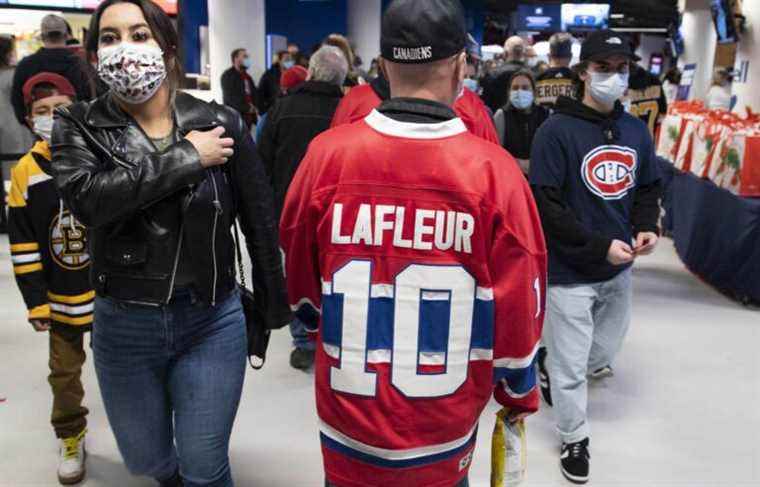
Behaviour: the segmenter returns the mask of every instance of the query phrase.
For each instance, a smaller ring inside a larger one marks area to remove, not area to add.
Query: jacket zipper
[[[170,303],[173,294],[178,268],[184,236],[184,231],[185,221],[183,216],[181,225],[179,231],[179,237],[175,255],[169,287],[166,300],[166,304]],[[187,200],[183,206],[183,215],[195,197],[195,193],[190,185],[191,192]]]
[[[217,184],[213,172],[211,174],[212,185],[214,190],[215,197],[213,204],[216,210],[215,213],[212,234],[212,250],[213,272],[212,299],[211,303],[212,307],[216,305],[217,284],[218,272],[216,250],[216,235],[218,223],[218,219],[222,212],[221,202],[219,200],[219,196]]]

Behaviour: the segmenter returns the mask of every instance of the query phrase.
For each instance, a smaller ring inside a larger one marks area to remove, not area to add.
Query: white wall
[[[710,86],[717,42],[717,37],[711,15],[709,0],[686,0],[681,30],[684,37],[685,51],[679,60],[679,68],[686,64],[697,63],[697,69],[690,96],[691,99],[704,99]]]
[[[248,71],[257,83],[265,69],[265,0],[208,0],[210,57],[211,71],[211,86],[214,98],[221,103],[222,98],[220,80],[222,73],[231,66],[230,52],[236,48],[247,48],[254,66]]]
[[[348,0],[347,23],[347,33],[349,38],[354,44],[356,48],[356,52],[363,60],[363,69],[368,70],[372,59],[380,55],[380,38],[382,7],[381,0]]]
[[[760,1],[756,0],[743,2],[743,12],[747,19],[748,30],[742,37],[738,47],[736,66],[739,67],[743,61],[749,61],[749,66],[747,79],[745,83],[737,82],[733,83],[733,92],[737,97],[736,111],[743,114],[747,105],[755,111],[760,111],[760,91],[758,87],[760,83]]]

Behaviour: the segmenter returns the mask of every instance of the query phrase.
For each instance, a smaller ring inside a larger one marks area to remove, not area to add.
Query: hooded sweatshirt
[[[624,112],[622,105],[618,102],[610,114],[600,113],[578,101],[567,97],[559,97],[555,113],[541,127],[535,137],[531,155],[530,180],[541,216],[549,251],[549,284],[567,285],[600,282],[612,279],[631,265],[614,266],[607,261],[607,253],[614,238],[630,244],[639,232],[658,232],[660,177],[656,164],[652,138],[646,125],[640,120]]]

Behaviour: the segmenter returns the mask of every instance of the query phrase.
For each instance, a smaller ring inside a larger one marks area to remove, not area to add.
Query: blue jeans
[[[316,346],[316,343],[308,338],[308,334],[304,324],[301,320],[296,317],[295,316],[290,324],[290,331],[293,338],[293,344],[296,348],[308,350],[315,350]]]
[[[121,303],[105,298],[95,300],[95,324],[93,328],[93,351],[95,367],[107,415],[126,466],[134,474],[152,477],[160,482],[168,481],[179,470],[186,487],[206,486],[229,487],[233,486],[228,457],[229,441],[243,386],[247,355],[245,323],[239,295],[235,292],[212,308],[197,303],[190,292],[178,291],[170,304],[159,308]]]

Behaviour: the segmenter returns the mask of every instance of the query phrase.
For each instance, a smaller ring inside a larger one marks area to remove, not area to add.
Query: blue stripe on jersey
[[[451,305],[451,301],[442,301],[422,300],[420,306],[420,352],[446,352],[448,342]],[[369,306],[367,350],[393,349],[394,300],[390,298],[370,298]],[[494,338],[494,302],[476,299],[474,305],[471,347],[479,349],[492,349]],[[322,340],[327,344],[340,347],[342,334],[343,294],[322,295]]]
[[[342,327],[341,329],[343,310],[343,294],[322,295],[322,338],[324,343],[340,347],[342,343],[341,339],[342,335]]]
[[[420,306],[419,352],[444,353],[448,350],[449,333],[451,312],[451,300],[437,301],[422,300]]]
[[[494,321],[495,309],[493,300],[487,301],[476,299],[475,302],[473,321],[473,327],[471,343],[471,348],[480,349],[492,349],[494,341]]]
[[[536,362],[535,359],[528,367],[520,369],[498,368],[494,368],[494,381],[497,382],[502,379],[505,379],[510,390],[518,395],[524,395],[531,391],[536,386],[536,370],[535,366]]]
[[[415,467],[437,463],[448,459],[467,450],[475,443],[477,436],[477,429],[466,443],[461,446],[451,450],[433,455],[401,460],[391,460],[382,458],[363,452],[353,449],[334,440],[323,433],[319,433],[322,445],[338,453],[374,466],[385,468],[404,468]]]
[[[367,350],[376,350],[391,349],[393,341],[393,331],[392,327],[394,310],[394,300],[391,298],[370,298],[369,309],[367,340]]]

